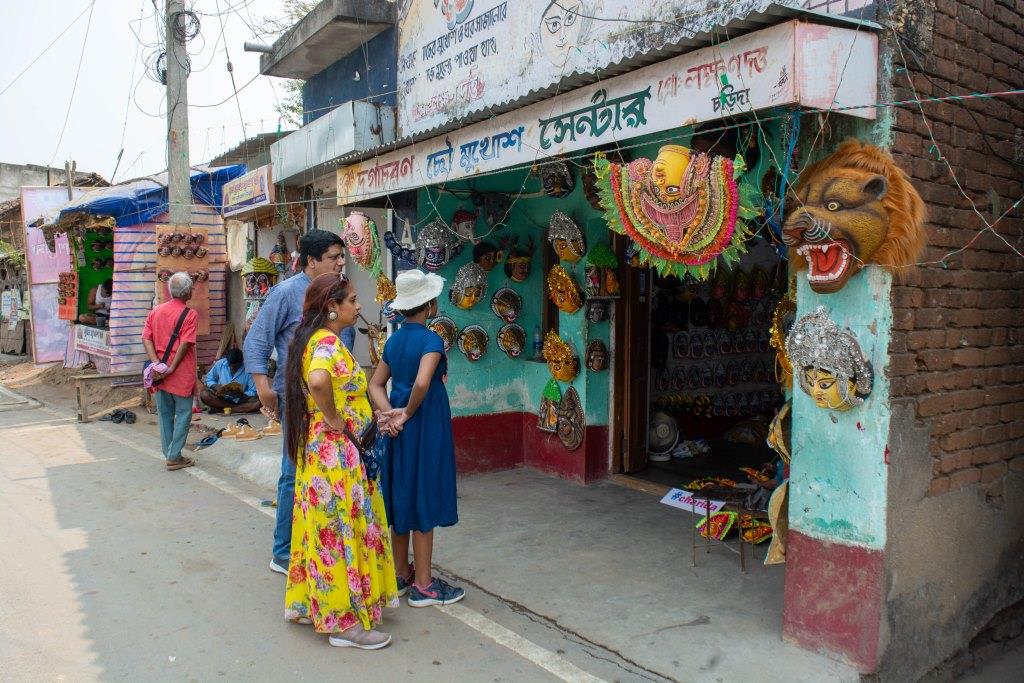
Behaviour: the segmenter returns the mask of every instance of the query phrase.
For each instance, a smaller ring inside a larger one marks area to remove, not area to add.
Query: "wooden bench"
[[[104,374],[96,373],[85,373],[72,376],[75,385],[77,404],[77,420],[81,423],[89,422],[88,401],[86,393],[84,389],[87,384],[106,381],[118,386],[142,386],[142,373],[137,371]]]

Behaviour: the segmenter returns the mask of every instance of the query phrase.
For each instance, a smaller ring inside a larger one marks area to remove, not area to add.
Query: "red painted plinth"
[[[606,426],[587,427],[582,445],[574,451],[567,450],[555,434],[543,432],[536,428],[536,414],[518,412],[458,417],[453,420],[457,468],[460,475],[508,469],[524,465],[584,484],[608,476],[609,462]]]
[[[784,638],[805,648],[837,655],[853,664],[863,673],[875,672],[878,664],[880,626],[882,617],[884,556],[882,551],[817,540],[790,529],[787,541],[783,631]]]

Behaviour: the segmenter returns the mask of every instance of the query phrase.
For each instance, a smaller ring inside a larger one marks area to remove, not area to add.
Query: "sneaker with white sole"
[[[413,563],[409,563],[409,571],[408,578],[404,578],[396,575],[397,591],[397,595],[400,597],[405,596],[409,591],[414,582],[415,574],[415,568]]]
[[[339,633],[331,634],[329,638],[329,645],[336,647],[351,647],[366,650],[375,650],[383,648],[391,643],[392,635],[376,630],[366,630],[358,626]]]
[[[434,577],[428,587],[422,589],[413,583],[410,589],[408,600],[408,604],[412,607],[442,606],[458,602],[465,597],[464,589],[449,584],[440,578]]]
[[[276,573],[287,575],[289,570],[288,564],[288,560],[281,560],[277,558],[272,558],[269,565],[270,570]]]

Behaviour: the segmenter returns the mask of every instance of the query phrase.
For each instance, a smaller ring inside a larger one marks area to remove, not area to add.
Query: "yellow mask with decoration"
[[[560,310],[569,313],[575,313],[582,305],[582,300],[579,288],[567,271],[559,265],[555,265],[549,272],[547,280],[550,298]]]
[[[683,195],[681,191],[684,175],[690,163],[691,158],[689,149],[678,145],[668,145],[661,147],[651,169],[651,185],[656,195],[662,202],[669,204],[679,201]]]
[[[557,380],[565,382],[570,382],[576,377],[579,365],[578,360],[570,347],[557,333],[549,330],[545,338],[543,346],[543,355],[552,376]]]

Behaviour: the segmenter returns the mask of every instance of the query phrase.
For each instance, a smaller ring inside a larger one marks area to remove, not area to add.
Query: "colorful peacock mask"
[[[612,230],[629,237],[637,244],[640,263],[653,266],[663,275],[683,276],[689,274],[703,281],[713,272],[719,255],[727,265],[734,263],[745,250],[744,242],[749,233],[745,221],[757,216],[761,205],[756,188],[739,180],[746,167],[741,156],[731,160],[724,157],[697,153],[679,145],[668,145],[661,148],[655,161],[642,158],[625,165],[615,164],[598,154],[594,162],[607,222]]]

